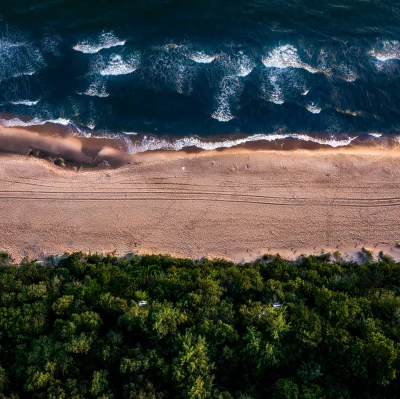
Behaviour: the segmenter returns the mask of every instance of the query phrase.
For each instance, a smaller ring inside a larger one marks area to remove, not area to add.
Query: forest
[[[399,398],[400,338],[400,264],[381,252],[376,260],[364,249],[358,262],[344,260],[339,253],[304,257],[291,261],[275,256],[266,255],[253,263],[236,264],[225,260],[191,260],[159,255],[140,256],[133,254],[125,256],[74,253],[40,262],[25,259],[17,265],[6,252],[0,254],[0,398],[48,398],[215,399],[302,399]]]

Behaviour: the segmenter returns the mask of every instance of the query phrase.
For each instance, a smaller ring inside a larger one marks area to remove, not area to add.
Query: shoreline
[[[363,246],[377,254],[380,250],[396,258],[400,258],[400,250],[394,246],[400,239],[400,150],[341,148],[317,151],[284,151],[246,150],[205,151],[198,153],[155,153],[146,159],[114,169],[86,169],[82,172],[56,166],[43,159],[10,154],[0,154],[0,180],[2,188],[0,195],[0,214],[3,224],[0,234],[0,250],[7,251],[17,260],[25,256],[41,259],[49,255],[61,254],[66,251],[135,253],[160,253],[191,258],[222,257],[237,261],[248,261],[267,253],[294,258],[301,254],[341,251],[345,258],[354,257]]]
[[[133,163],[155,161],[166,159],[176,159],[197,156],[207,156],[214,153],[228,153],[277,151],[282,152],[309,151],[339,152],[352,153],[357,152],[380,153],[381,151],[395,153],[400,152],[400,146],[394,145],[393,139],[387,139],[382,145],[372,145],[372,138],[365,134],[354,140],[347,145],[333,147],[329,145],[290,137],[268,141],[262,140],[249,141],[229,147],[224,147],[206,150],[195,146],[185,147],[179,150],[167,149],[156,149],[130,154],[124,150],[125,143],[118,139],[113,139],[105,137],[97,138],[88,138],[77,136],[71,137],[64,127],[51,125],[32,128],[0,128],[0,154],[9,154],[28,155],[35,158],[44,159],[59,166],[74,169],[83,167],[93,169],[100,167],[119,168]]]

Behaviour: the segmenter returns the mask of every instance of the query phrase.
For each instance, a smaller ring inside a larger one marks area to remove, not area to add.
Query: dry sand
[[[400,251],[394,247],[400,237],[400,151],[333,150],[329,151],[244,151],[232,151],[224,152],[205,152],[195,155],[173,154],[172,158],[129,165],[112,170],[73,171],[59,168],[44,160],[18,155],[0,154],[0,250],[6,250],[18,259],[26,255],[37,258],[66,251],[106,252],[116,250],[120,254],[131,251],[161,253],[198,258],[204,256],[221,256],[237,260],[250,259],[267,252],[293,256],[303,253],[319,253],[322,249],[333,251],[337,249],[351,256],[363,246],[376,250],[382,249],[398,258]]]

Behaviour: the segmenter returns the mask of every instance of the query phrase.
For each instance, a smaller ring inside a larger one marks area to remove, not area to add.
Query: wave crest
[[[312,102],[312,103],[306,105],[306,109],[310,112],[314,114],[319,114],[321,112],[322,108],[317,105],[316,104]]]
[[[270,68],[276,68],[280,69],[293,68],[304,69],[311,73],[316,73],[320,71],[306,63],[302,62],[298,54],[298,50],[294,46],[290,45],[285,45],[283,46],[277,47],[270,51],[266,56],[262,57],[262,61],[265,67]]]
[[[229,148],[245,144],[249,142],[264,141],[270,142],[278,140],[282,140],[291,138],[307,142],[311,142],[336,148],[336,147],[347,146],[359,136],[345,138],[347,139],[338,139],[332,136],[330,138],[324,139],[314,137],[303,134],[256,134],[254,135],[243,138],[231,140],[215,141],[205,141],[197,137],[187,137],[171,142],[163,138],[150,137],[144,136],[141,141],[134,143],[133,148],[133,153],[157,150],[173,150],[178,151],[188,147],[196,147],[205,150],[214,150],[222,148]]]
[[[129,74],[135,71],[139,67],[140,63],[140,53],[133,53],[124,59],[121,55],[117,54],[112,54],[111,56],[104,58],[102,57],[100,63],[98,59],[94,62],[98,65],[98,73],[103,76],[111,76],[124,75]]]
[[[396,40],[392,40],[394,41],[383,41],[380,45],[369,51],[369,55],[373,56],[375,58],[379,61],[384,62],[390,60],[400,59],[400,42]]]
[[[88,54],[94,54],[99,52],[100,50],[125,45],[126,41],[125,40],[121,40],[116,37],[113,32],[103,32],[98,39],[94,41],[90,39],[85,40],[73,46],[73,50]]]
[[[110,96],[109,95],[106,90],[106,83],[104,80],[100,79],[95,79],[95,80],[91,82],[88,88],[83,94],[94,97],[98,97],[103,98]]]
[[[194,51],[196,52],[189,53],[186,57],[197,63],[209,64],[210,63],[215,60],[216,56],[214,54],[213,56],[209,55],[202,51]]]
[[[17,100],[15,101],[10,101],[11,104],[16,105],[22,105],[31,106],[36,105],[38,104],[40,100],[33,101],[27,100]]]

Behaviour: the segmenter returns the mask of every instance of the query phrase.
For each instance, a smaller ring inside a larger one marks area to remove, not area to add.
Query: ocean
[[[162,148],[176,150],[191,146],[208,149],[238,145],[251,141],[272,141],[287,137],[333,146],[350,145],[355,140],[378,145],[400,144],[400,2],[385,0],[204,0],[200,1],[146,0],[123,1],[43,0],[9,0],[0,3],[0,126],[41,126],[49,124],[62,125],[70,135],[115,138],[128,153]]]

